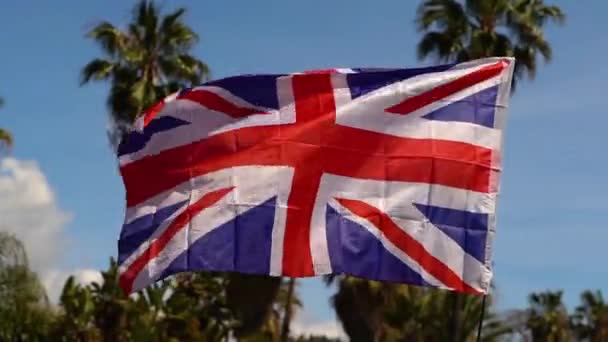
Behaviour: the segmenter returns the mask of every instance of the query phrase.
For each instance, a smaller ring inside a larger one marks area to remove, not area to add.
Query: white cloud
[[[24,243],[29,259],[32,268],[36,271],[43,272],[56,264],[64,244],[64,228],[72,216],[58,207],[54,194],[45,176],[34,161],[22,161],[12,158],[0,159],[0,230],[7,231],[14,234]]]
[[[79,269],[71,271],[63,270],[59,268],[63,250],[66,245],[65,226],[71,219],[71,214],[60,208],[54,193],[45,176],[35,161],[25,161],[9,158],[0,159],[0,230],[12,233],[23,242],[28,256],[31,268],[39,274],[51,300],[56,300],[69,274],[74,274],[80,282],[87,283],[100,278],[99,272],[87,269]]]
[[[92,269],[81,269],[72,273],[75,277],[78,282],[82,284],[88,284],[94,282],[101,283],[102,281],[102,276],[100,271]]]
[[[310,335],[325,336],[331,338],[337,338],[344,341],[348,340],[340,324],[337,320],[330,320],[324,321],[312,319],[305,311],[297,314],[290,328],[292,336]]]
[[[66,280],[72,274],[77,282],[84,285],[94,282],[101,282],[102,278],[101,274],[99,271],[91,269],[79,269],[72,271],[62,271],[54,269],[44,272],[42,280],[43,284],[47,290],[47,295],[52,302],[56,302],[60,295]]]

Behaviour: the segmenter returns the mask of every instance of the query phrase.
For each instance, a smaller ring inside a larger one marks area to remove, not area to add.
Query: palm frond
[[[141,42],[146,49],[150,51],[154,50],[156,43],[157,33],[158,15],[159,11],[154,2],[155,1],[141,0],[135,7],[134,13],[136,25],[138,26],[143,34]]]
[[[186,10],[179,8],[163,16],[155,2],[151,0],[140,0],[135,5],[132,12],[132,19],[123,32],[109,22],[103,22],[95,27],[87,36],[98,42],[102,47],[107,58],[99,58],[92,61],[84,67],[81,73],[81,84],[96,80],[110,80],[112,88],[107,101],[114,122],[120,126],[130,124],[147,107],[153,104],[169,93],[182,87],[198,84],[209,77],[209,67],[190,53],[190,49],[198,40],[197,34],[182,21]]]
[[[546,5],[542,0],[425,0],[419,5],[416,20],[418,30],[424,33],[417,46],[417,53],[419,60],[432,56],[442,62],[463,62],[473,59],[496,56],[512,56],[517,58],[512,87],[523,77],[534,79],[537,69],[537,58],[541,57],[546,63],[552,60],[552,49],[543,32],[544,26],[549,22],[564,23],[565,15],[558,6]]]
[[[554,5],[552,6],[544,6],[540,11],[541,16],[544,18],[551,20],[556,23],[562,25],[564,24],[566,20],[566,16],[564,12],[562,11],[560,7]],[[544,24],[544,21],[538,23],[541,25]]]
[[[536,56],[532,47],[528,46],[523,46],[519,45],[514,48],[513,52],[513,56],[516,60],[515,69],[515,74],[519,79],[525,75],[531,80],[535,79],[536,74],[537,64],[536,60]]]
[[[134,44],[138,44],[143,41],[144,32],[142,32],[142,28],[135,23],[130,23],[127,29],[127,33],[130,37]]]
[[[115,64],[108,60],[104,59],[95,59],[85,65],[81,71],[80,80],[80,84],[81,86],[93,80],[93,81],[106,80],[110,78],[114,69]]]
[[[178,8],[173,12],[167,15],[162,19],[160,27],[160,31],[168,31],[174,24],[178,23],[184,14],[185,14],[186,10],[185,8]]]
[[[28,266],[28,260],[26,251],[24,246],[22,242],[12,234],[7,232],[0,232],[0,268],[3,268],[17,266]],[[0,134],[2,134],[2,129],[0,129]]]
[[[425,34],[418,44],[417,49],[418,58],[423,59],[429,56],[434,56],[439,61],[447,61],[452,60],[460,53],[463,48],[463,44],[460,40],[459,36],[453,35],[450,32],[444,31],[445,32],[431,31]]]
[[[107,100],[107,105],[110,110],[113,119],[118,126],[130,125],[139,115],[138,108],[139,106],[133,102],[131,95],[131,86],[126,83],[114,82]]]
[[[1,150],[3,146],[10,149],[13,145],[13,140],[12,136],[7,130],[0,128],[0,150]]]
[[[329,287],[333,285],[342,277],[344,276],[340,275],[332,273],[333,274],[324,275],[322,278],[325,285]]]
[[[156,6],[152,0],[139,0],[137,4],[133,7],[133,14],[134,22],[139,26],[145,28],[149,24],[152,17],[155,17],[158,12]]]
[[[565,14],[560,7],[553,5],[546,6],[543,0],[530,0],[529,9],[529,17],[531,22],[540,27],[544,26],[548,21],[551,21],[558,24],[563,24],[566,18]]]
[[[199,36],[190,28],[186,25],[180,22],[174,22],[171,26],[164,28],[160,31],[161,37],[161,48],[164,53],[183,53],[189,49],[199,41]]]
[[[548,42],[547,42],[541,29],[537,27],[529,27],[525,30],[521,29],[518,33],[518,41],[519,45],[525,46],[529,47],[535,51],[539,52],[546,62],[550,62],[552,58],[552,50]]]
[[[500,33],[496,33],[494,39],[494,47],[492,56],[513,56],[513,48],[512,43],[510,39],[507,35]]]
[[[418,30],[423,31],[430,29],[435,25],[440,29],[446,29],[450,27],[454,28],[461,26],[466,23],[467,17],[465,13],[465,10],[460,2],[453,0],[428,0],[420,4],[417,11],[417,19],[416,19]]]
[[[159,61],[163,74],[170,80],[180,80],[178,79],[187,80],[192,85],[196,85],[207,79],[209,72],[208,66],[203,62],[188,54],[182,54],[175,56],[171,56],[168,58],[161,58]]]
[[[237,315],[240,319],[241,323],[237,330],[239,336],[253,332],[259,328],[266,320],[271,311],[272,306],[279,292],[281,285],[281,278],[275,277],[237,274],[235,273],[228,276],[228,283],[226,289],[227,304]]]
[[[120,50],[124,49],[128,42],[128,37],[119,29],[109,22],[101,22],[85,35],[98,43],[104,52],[113,57],[120,53]]]

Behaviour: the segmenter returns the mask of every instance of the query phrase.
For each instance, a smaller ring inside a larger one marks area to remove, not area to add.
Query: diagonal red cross
[[[250,165],[294,167],[294,173],[288,203],[283,252],[282,271],[284,275],[300,277],[314,275],[310,246],[310,228],[313,209],[321,178],[324,173],[363,179],[417,182],[437,184],[483,192],[489,192],[493,150],[469,144],[444,140],[403,138],[336,124],[336,109],[330,71],[319,73],[294,75],[292,81],[296,115],[295,123],[289,124],[240,128],[185,145],[170,149],[123,166],[121,170],[127,191],[127,206],[130,207],[197,176],[231,167]],[[402,102],[388,109],[387,112],[406,114],[477,83],[497,76],[505,67],[503,61],[483,68],[419,95],[407,98]],[[237,107],[211,94],[195,91],[183,96],[204,106],[236,115],[248,115],[256,112]]]

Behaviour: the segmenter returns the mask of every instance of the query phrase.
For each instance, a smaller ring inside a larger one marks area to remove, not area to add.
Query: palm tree
[[[161,15],[160,10],[153,1],[141,0],[134,6],[132,20],[123,30],[106,21],[100,23],[87,33],[87,37],[93,39],[102,49],[103,57],[92,60],[81,70],[81,85],[92,81],[109,80],[111,84],[110,94],[107,101],[113,119],[118,127],[131,124],[145,109],[179,88],[197,84],[206,79],[209,73],[207,65],[189,53],[198,40],[198,35],[182,21],[187,10],[180,8],[166,15]]]
[[[40,340],[47,334],[52,318],[52,314],[45,290],[36,274],[30,270],[26,253],[22,243],[15,237],[5,232],[0,232],[0,340],[14,341],[29,340]]]
[[[12,136],[7,130],[0,128],[0,151],[3,147],[7,147],[9,148],[12,146],[13,142]],[[0,96],[0,108],[4,105],[4,101]]]
[[[448,341],[454,339],[449,328],[453,308],[452,292],[420,287],[362,280],[354,277],[343,276],[338,279],[338,292],[330,299],[345,332],[352,341]],[[470,341],[475,340],[482,309],[482,298],[476,295],[458,294],[461,298],[461,312],[458,323],[460,330],[458,341]],[[486,312],[482,333],[482,341],[494,341],[510,333],[511,329],[505,326],[493,311],[491,297],[487,297]]]
[[[283,278],[279,291],[276,297],[276,303],[273,311],[277,313],[282,311],[282,315],[275,315],[275,317],[281,317],[281,326],[280,341],[288,341],[291,334],[291,325],[294,317],[298,310],[302,308],[303,305],[299,298],[297,291],[298,281],[294,278]]]
[[[424,0],[418,8],[417,21],[418,31],[425,33],[418,44],[418,57],[422,59],[432,56],[442,62],[462,62],[485,57],[500,56],[511,56],[516,58],[515,73],[515,81],[526,75],[533,80],[537,70],[537,60],[539,55],[548,63],[552,57],[552,48],[543,33],[544,26],[551,21],[562,24],[565,19],[565,15],[558,6],[546,5],[543,0]]]
[[[275,304],[281,291],[281,278],[233,273],[227,275],[227,284],[226,293],[227,303],[239,323],[235,330],[236,337],[244,337],[256,332],[263,326],[268,325],[268,321],[273,318]]]
[[[560,24],[565,21],[565,15],[558,6],[546,5],[542,0],[425,0],[419,5],[416,21],[418,30],[423,33],[417,49],[419,59],[432,57],[441,62],[464,62],[480,58],[496,56],[510,56],[516,59],[514,79],[512,85],[525,76],[532,80],[535,76],[537,69],[537,59],[542,58],[546,63],[552,59],[552,49],[543,32],[545,25],[551,21]],[[452,300],[455,304],[455,308],[459,307],[460,294],[452,294]],[[455,314],[451,325],[455,327],[460,319]]]
[[[6,232],[0,232],[0,269],[4,269],[15,266],[23,266],[28,265],[28,258],[24,247],[22,242],[14,236]]]
[[[70,276],[65,283],[59,301],[61,312],[59,317],[55,323],[51,336],[52,340],[87,341],[97,341],[102,339],[101,331],[94,325],[95,308],[95,304],[90,286],[83,286],[77,283],[74,277]]]
[[[576,308],[576,312],[573,316],[573,327],[579,340],[587,340],[592,342],[607,341],[608,339],[608,304],[604,299],[600,290],[596,291],[586,291],[581,294],[581,304]]]
[[[561,342],[568,341],[572,341],[572,336],[570,326],[570,322],[567,310],[562,301],[562,291],[548,291],[541,293],[532,293],[529,297],[530,307],[528,311],[527,327],[530,331],[534,341]]]
[[[325,278],[326,283],[329,285],[337,282],[337,292],[329,299],[345,332],[349,337],[351,341],[381,341],[386,337],[385,310],[388,304],[394,300],[397,286],[393,284],[373,281],[369,281],[349,276],[331,276]]]
[[[110,81],[112,87],[107,101],[117,132],[112,132],[114,137],[119,136],[144,110],[178,89],[198,84],[208,78],[209,72],[207,65],[192,55],[190,51],[198,41],[198,35],[182,21],[187,10],[180,8],[163,16],[153,1],[141,0],[134,7],[132,19],[125,29],[121,29],[109,22],[101,22],[86,35],[99,44],[103,52],[103,56],[88,63],[81,71],[81,85],[93,81]],[[231,307],[238,315],[242,315],[242,333],[255,330],[263,323],[275,299],[280,279],[271,279],[263,280],[254,277],[218,276],[231,287],[229,298],[245,291],[254,295],[241,299],[239,305],[236,300],[231,300]],[[202,283],[210,279],[198,276],[187,284]]]
[[[171,295],[171,291],[173,284],[173,280],[164,280],[147,287],[138,293],[136,297],[129,307],[129,312],[128,316],[130,321],[129,326],[131,340],[138,341],[163,341],[170,340],[173,336],[169,335],[169,324],[174,318],[172,308],[168,305],[166,299]]]
[[[475,341],[477,337],[477,330],[484,304],[481,296],[457,293],[460,298],[460,313],[458,322],[452,322],[452,317],[454,293],[435,289],[406,286],[399,286],[395,296],[385,311],[385,320],[387,328],[388,341],[425,341],[429,340],[446,341],[454,340],[459,341]],[[495,341],[511,333],[511,329],[503,324],[501,320],[492,309],[492,296],[487,296],[486,301],[485,316],[482,328],[481,341]],[[458,336],[452,336],[453,331],[445,329],[454,323],[458,325]]]
[[[275,342],[293,340],[289,337],[293,335],[290,329],[293,316],[303,305],[297,293],[297,281],[293,278],[279,278],[259,277],[261,288],[255,289],[250,289],[236,298],[228,297],[229,302],[237,302],[240,309],[235,312],[238,320],[240,321],[235,332],[236,337],[245,342],[270,341]],[[253,313],[253,310],[257,311],[264,321],[260,325],[259,321],[250,319],[246,320],[242,319],[242,310],[250,304],[253,304],[255,308],[244,312]],[[250,303],[253,301],[243,298],[248,295],[256,295],[260,290],[267,295],[266,299],[262,299],[256,304]],[[244,284],[239,280],[237,290]],[[272,293],[270,290],[277,287],[276,293]],[[234,299],[242,298],[245,300],[235,300]],[[249,278],[245,283],[252,281]],[[265,306],[270,302],[270,307]]]
[[[129,310],[133,300],[125,294],[119,284],[119,275],[117,262],[112,258],[110,258],[110,264],[107,270],[101,272],[102,278],[101,282],[94,282],[90,285],[92,298],[94,305],[94,320],[96,325],[104,336],[104,340],[120,341],[127,340],[128,326],[130,322],[129,317]]]
[[[210,340],[215,341],[226,340],[239,324],[227,300],[228,282],[226,275],[207,272],[191,272],[177,275],[172,289],[173,293],[167,301],[167,307],[170,311],[168,317],[172,318],[169,329],[172,336],[178,337],[182,340]]]

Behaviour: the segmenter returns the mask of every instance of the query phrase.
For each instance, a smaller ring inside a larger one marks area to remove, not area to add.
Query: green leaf
[[[86,37],[90,38],[99,44],[103,51],[110,56],[114,56],[127,46],[129,40],[127,36],[120,30],[112,24],[104,21],[100,23],[87,33]]]
[[[94,81],[105,80],[109,79],[112,75],[113,70],[115,65],[111,62],[107,60],[103,59],[94,59],[86,65],[83,68],[81,72],[80,81],[81,86],[93,80]]]

